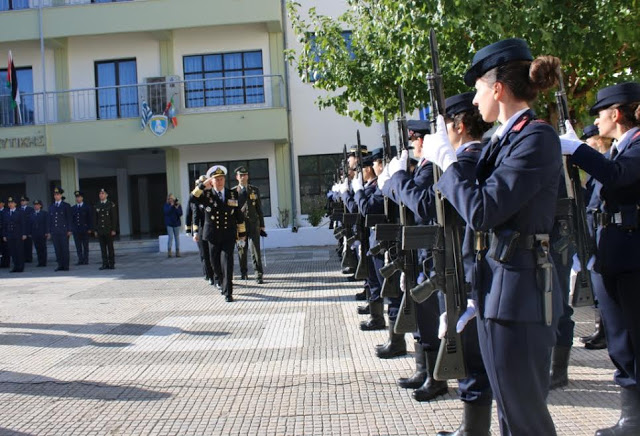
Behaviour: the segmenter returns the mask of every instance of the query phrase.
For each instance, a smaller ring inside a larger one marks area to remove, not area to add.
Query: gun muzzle
[[[412,288],[411,288],[409,292],[414,301],[419,304],[427,300],[437,289],[436,284],[427,277],[423,282]]]
[[[379,271],[382,276],[386,279],[388,279],[396,272],[400,270],[401,270],[403,264],[401,259],[395,259],[395,260],[383,266]]]

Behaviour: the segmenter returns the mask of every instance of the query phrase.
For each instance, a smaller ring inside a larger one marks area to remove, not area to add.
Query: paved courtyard
[[[0,435],[326,435],[433,435],[437,430],[456,428],[462,409],[452,381],[448,396],[430,403],[414,403],[409,392],[394,385],[397,377],[411,374],[414,366],[413,355],[384,361],[376,358],[372,347],[385,340],[386,331],[360,332],[357,327],[360,320],[353,297],[360,285],[344,281],[330,247],[269,250],[264,285],[236,280],[235,303],[228,303],[200,277],[199,259],[193,254],[172,260],[159,253],[127,254],[117,258],[116,270],[100,272],[95,251],[91,265],[74,267],[69,272],[53,273],[54,266],[42,268],[27,267],[27,272],[19,276],[0,269]],[[605,351],[585,351],[576,340],[570,368],[571,384],[565,389],[549,394],[550,409],[560,435],[593,435],[597,428],[614,424],[619,414],[619,393],[612,380],[613,369]],[[592,332],[594,312],[589,308],[576,311],[577,336]],[[494,434],[498,434],[494,404]]]

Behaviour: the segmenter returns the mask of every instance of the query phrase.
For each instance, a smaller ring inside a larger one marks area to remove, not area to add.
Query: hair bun
[[[532,61],[529,71],[529,76],[533,86],[539,91],[543,91],[551,88],[557,83],[558,75],[560,72],[561,62],[558,57],[546,55],[548,56],[540,56]]]

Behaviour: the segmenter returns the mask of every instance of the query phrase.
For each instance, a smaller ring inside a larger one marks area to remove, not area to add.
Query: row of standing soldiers
[[[237,245],[240,266],[241,278],[246,280],[248,276],[248,253],[250,249],[253,262],[256,283],[262,284],[264,274],[260,248],[260,238],[267,236],[259,191],[257,187],[248,183],[249,173],[244,166],[236,168],[235,172],[238,185],[231,188],[225,188],[227,169],[221,165],[214,165],[202,176],[195,181],[195,187],[190,196],[186,220],[186,232],[192,234],[194,241],[198,244],[204,279],[217,288],[224,295],[227,302],[233,302],[233,288],[234,250]]]
[[[640,275],[640,83],[625,83],[600,90],[591,111],[601,136],[615,139],[611,154],[585,144],[586,138],[598,136],[598,129],[586,128],[579,139],[567,121],[567,132],[560,137],[550,125],[538,119],[528,105],[540,90],[553,86],[560,61],[552,56],[534,60],[525,41],[513,38],[485,47],[476,54],[464,82],[477,90],[446,98],[445,112],[431,122],[408,121],[408,136],[416,160],[410,165],[407,150],[389,160],[381,148],[371,153],[361,144],[352,147],[344,177],[328,194],[334,204],[341,202],[344,209],[332,214],[343,260],[343,271],[365,279],[368,305],[358,310],[371,316],[359,326],[363,330],[386,329],[383,306],[387,302],[389,339],[375,348],[379,358],[389,358],[406,354],[405,332],[414,334],[416,373],[397,382],[403,388],[414,388],[413,397],[419,401],[430,401],[447,392],[447,380],[438,376],[437,364],[450,328],[461,335],[466,377],[458,379],[459,395],[464,404],[462,421],[457,431],[439,431],[438,435],[489,436],[492,399],[496,399],[501,435],[556,435],[556,431],[546,403],[549,390],[567,385],[574,326],[571,307],[572,277],[581,272],[589,275],[604,325],[598,322],[598,349],[606,341],[616,370],[615,381],[622,387],[622,416],[615,426],[597,431],[595,436],[624,436],[640,434],[640,388],[638,384],[640,345],[639,299],[637,289]],[[440,195],[454,207],[463,240],[461,244],[467,300],[455,325],[447,325],[447,309],[435,272],[436,252],[427,247],[416,250],[418,270],[412,274],[395,264],[398,248],[382,244],[374,216],[388,215],[388,202],[409,211],[408,225],[428,226],[438,221],[435,198]],[[574,240],[566,233],[568,216],[556,207],[568,194],[562,174],[562,154],[567,155],[567,166],[577,165],[590,175],[584,194],[590,237],[594,239],[595,255],[587,262],[576,257]],[[541,66],[547,76],[529,74],[529,69]],[[418,298],[426,288],[436,290],[427,299]],[[356,213],[359,220],[346,219]]]
[[[19,208],[14,197],[9,196],[6,201],[0,198],[0,233],[2,237],[0,243],[0,267],[7,268],[12,266],[10,272],[23,272],[25,264],[33,262],[33,248],[36,252],[37,267],[45,267],[47,263],[47,240],[52,239],[57,265],[56,271],[68,271],[70,262],[69,239],[72,234],[78,257],[76,265],[87,265],[89,261],[88,257],[89,239],[92,234],[99,238],[102,255],[102,265],[100,269],[114,269],[115,262],[113,242],[117,227],[117,215],[115,204],[107,199],[108,195],[106,189],[101,189],[98,194],[100,199],[93,207],[84,202],[84,194],[80,191],[75,191],[76,205],[70,206],[65,200],[63,188],[56,187],[53,192],[54,202],[44,211],[42,201],[36,199],[31,207],[27,196],[21,196]]]

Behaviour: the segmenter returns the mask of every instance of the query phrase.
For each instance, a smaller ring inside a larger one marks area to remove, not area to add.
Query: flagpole
[[[44,124],[47,125],[47,110],[46,77],[45,57],[44,46],[43,23],[43,4],[44,0],[39,0],[39,29],[40,43],[41,59],[42,81],[43,110]]]

